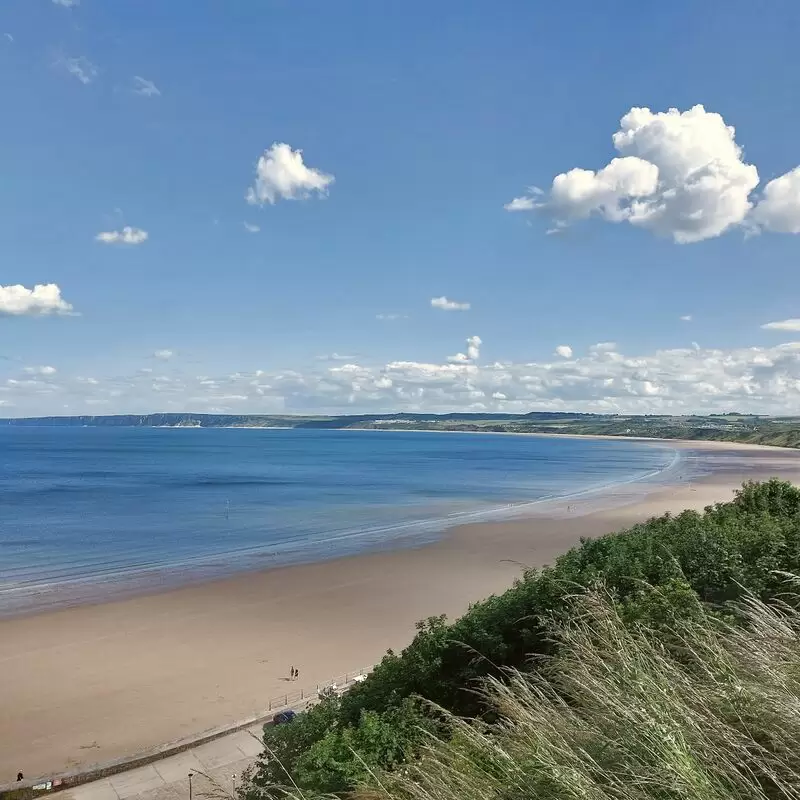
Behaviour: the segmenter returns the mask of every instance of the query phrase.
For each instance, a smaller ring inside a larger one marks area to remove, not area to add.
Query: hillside
[[[538,672],[512,670],[506,681],[488,680],[481,690],[496,722],[445,715],[449,736],[433,735],[422,747],[421,757],[404,769],[372,775],[354,795],[359,800],[463,800],[467,798],[530,800],[682,800],[791,800],[800,792],[800,727],[798,669],[800,665],[800,613],[781,604],[766,604],[749,596],[734,607],[743,625],[722,624],[711,615],[701,613],[675,627],[670,648],[664,647],[662,634],[654,628],[627,625],[603,593],[576,594],[570,620],[552,628],[559,652]],[[797,593],[797,581],[786,588]]]
[[[440,617],[421,622],[413,642],[400,654],[388,653],[367,680],[341,699],[330,697],[289,726],[264,731],[267,754],[244,791],[246,800],[283,796],[275,785],[297,784],[310,798],[316,793],[349,791],[377,770],[390,770],[416,758],[429,733],[449,738],[448,719],[414,699],[420,697],[457,716],[478,716],[488,712],[483,697],[475,692],[478,680],[503,679],[509,668],[525,669],[532,656],[556,656],[559,650],[551,634],[553,625],[571,621],[574,592],[602,581],[620,618],[627,626],[645,624],[671,637],[676,625],[708,613],[716,614],[748,590],[765,601],[786,592],[785,578],[779,572],[800,572],[800,490],[784,482],[776,480],[744,487],[733,501],[707,509],[704,513],[689,512],[657,518],[626,531],[587,541],[559,558],[553,567],[528,572],[506,593],[477,603],[460,619],[452,623]]]

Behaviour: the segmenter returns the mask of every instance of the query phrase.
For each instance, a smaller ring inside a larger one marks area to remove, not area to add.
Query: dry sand
[[[470,603],[506,589],[520,573],[520,564],[539,566],[550,562],[585,536],[596,536],[665,512],[696,508],[727,499],[744,480],[778,476],[800,483],[800,452],[714,443],[668,444],[697,451],[709,474],[700,480],[659,487],[625,506],[598,511],[599,497],[573,502],[567,515],[563,506],[522,520],[469,525],[451,530],[439,543],[411,550],[372,554],[249,574],[156,594],[0,621],[0,783],[13,780],[18,770],[33,778],[126,756],[168,741],[262,713],[271,697],[372,664],[389,648],[400,649],[411,640],[416,620],[438,613],[459,616]],[[294,685],[285,681],[291,665],[299,667],[302,677]]]

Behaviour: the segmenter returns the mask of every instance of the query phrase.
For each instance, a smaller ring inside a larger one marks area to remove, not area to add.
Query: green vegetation
[[[675,439],[731,441],[787,447],[800,447],[800,417],[777,418],[754,415],[730,414],[702,416],[620,415],[532,412],[524,415],[455,413],[449,414],[411,414],[330,416],[167,414],[31,418],[0,420],[0,425],[21,426],[29,425],[205,428],[224,427],[361,430],[413,430],[623,436]]]
[[[571,625],[575,620],[574,593],[602,582],[621,622],[633,628],[643,626],[660,633],[663,642],[674,646],[676,630],[690,622],[720,613],[747,590],[763,601],[779,596],[786,588],[781,572],[800,573],[800,489],[774,479],[763,484],[747,484],[731,502],[710,507],[703,514],[688,511],[676,516],[665,515],[623,532],[586,542],[559,558],[553,567],[526,573],[509,591],[474,605],[462,618],[451,624],[440,616],[422,622],[412,643],[401,654],[388,653],[367,680],[338,700],[330,698],[300,717],[295,724],[265,729],[265,754],[243,791],[245,799],[285,796],[273,786],[296,786],[307,798],[326,793],[347,793],[381,770],[396,771],[401,763],[414,763],[432,732],[447,741],[455,729],[450,714],[493,720],[492,704],[476,690],[483,680],[503,681],[509,669],[525,669],[530,662],[537,669],[543,657],[561,657],[558,638],[552,636],[553,625]],[[638,797],[683,797],[679,794],[642,794]],[[517,798],[511,790],[506,794],[486,794],[490,797]],[[422,696],[440,711],[414,700]]]
[[[784,605],[770,607],[749,596],[736,609],[745,626],[726,625],[705,614],[674,626],[672,648],[666,648],[660,631],[626,624],[611,602],[591,594],[573,601],[570,620],[556,627],[557,655],[535,675],[512,671],[506,683],[491,679],[484,686],[484,700],[499,720],[493,724],[447,716],[451,735],[430,737],[422,749],[422,757],[406,769],[369,778],[375,789],[357,792],[361,800],[463,800],[469,798],[636,800],[773,800],[798,797],[800,783],[800,614]]]

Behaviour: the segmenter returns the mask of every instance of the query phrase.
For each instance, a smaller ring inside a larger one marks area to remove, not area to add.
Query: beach
[[[778,477],[800,483],[800,452],[725,443],[668,443],[670,447],[689,449],[705,465],[704,477],[657,486],[620,506],[612,488],[605,496],[597,495],[548,507],[523,519],[470,524],[451,529],[435,544],[273,569],[125,599],[0,620],[0,683],[4,686],[0,733],[0,783],[12,780],[20,769],[27,777],[46,776],[134,754],[154,746],[263,713],[270,698],[375,664],[389,648],[399,650],[411,640],[417,620],[442,613],[456,618],[472,603],[505,590],[526,566],[546,565],[581,539],[621,529],[655,515],[727,501],[742,481]],[[292,665],[300,670],[298,682],[287,682]]]

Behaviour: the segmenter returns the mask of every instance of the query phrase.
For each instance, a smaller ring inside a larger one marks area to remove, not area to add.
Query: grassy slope
[[[627,624],[603,595],[589,594],[574,599],[569,620],[553,630],[558,645],[558,654],[538,673],[512,672],[507,682],[489,681],[484,687],[486,704],[498,719],[494,725],[448,717],[449,736],[434,736],[423,745],[421,760],[401,770],[367,779],[373,786],[358,793],[360,800],[462,800],[466,798],[574,800],[579,797],[607,800],[787,800],[800,795],[800,613],[749,598],[737,607],[745,626],[724,625],[702,612],[674,629],[671,648],[664,647],[663,632]]]

